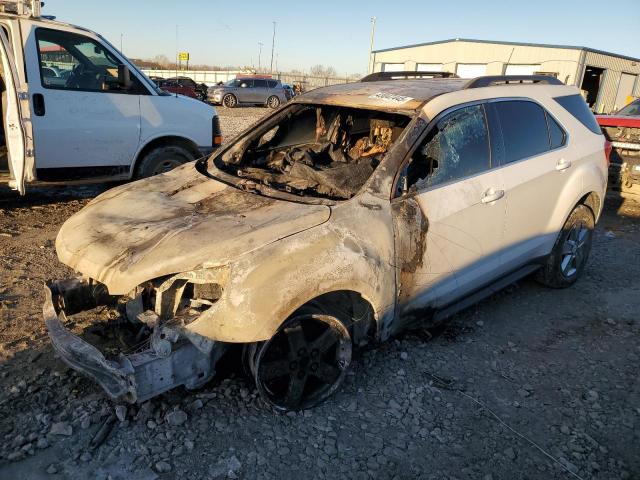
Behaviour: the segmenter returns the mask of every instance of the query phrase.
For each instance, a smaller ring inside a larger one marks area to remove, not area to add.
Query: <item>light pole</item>
[[[270,68],[270,72],[273,73],[274,50],[275,42],[276,26],[276,22],[274,21],[273,21],[273,31],[272,44],[271,57]]]
[[[370,43],[369,58],[368,62],[367,73],[369,73],[369,69],[371,66],[371,71],[372,73],[375,66],[376,65],[372,65],[372,56],[374,41],[375,30],[376,18],[374,15],[372,18],[371,16],[371,32]]]
[[[258,73],[261,69],[261,53],[263,45],[263,43],[262,42],[258,42],[259,49],[258,64]]]
[[[123,53],[123,35],[121,32],[120,37],[120,52]]]

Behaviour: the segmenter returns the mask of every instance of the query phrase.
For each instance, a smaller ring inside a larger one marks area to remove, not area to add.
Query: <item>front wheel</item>
[[[222,103],[225,107],[230,108],[234,108],[237,104],[237,100],[235,96],[231,94],[228,94],[223,97]]]
[[[267,106],[270,108],[275,109],[279,107],[280,105],[280,101],[278,97],[276,96],[270,96],[267,100]]]
[[[309,408],[325,400],[339,387],[343,380],[351,360],[352,350],[351,338],[347,329],[338,319],[330,315],[310,314],[301,314],[288,319],[269,340],[251,346],[246,355],[248,369],[253,377],[259,393],[263,399],[277,410],[294,411]]]
[[[145,178],[167,172],[185,163],[195,159],[191,152],[182,146],[174,145],[165,145],[151,150],[145,155],[138,166],[136,174],[136,179]]]
[[[562,229],[547,262],[539,272],[537,279],[544,285],[555,288],[565,288],[574,284],[581,275],[587,262],[591,247],[595,220],[592,211],[584,205],[577,205],[570,215]]]

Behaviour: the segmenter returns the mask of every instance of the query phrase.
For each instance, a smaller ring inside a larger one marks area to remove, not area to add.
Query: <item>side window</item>
[[[266,88],[267,86],[267,81],[265,80],[256,79],[255,81],[254,79],[254,87],[257,88]]]
[[[42,86],[46,88],[87,91],[116,91],[121,90],[118,80],[118,69],[119,61],[99,43],[85,36],[57,30],[37,29],[36,35]]]
[[[602,134],[601,130],[594,116],[584,98],[579,93],[574,95],[571,95],[559,97],[555,97],[554,100],[560,104],[564,108],[587,128],[595,134]]]
[[[429,133],[423,142],[413,154],[406,168],[406,184],[408,189],[420,190],[480,173],[490,168],[489,138],[486,118],[483,105],[474,105],[457,110],[441,119]]]
[[[566,139],[566,135],[563,129],[559,125],[554,118],[547,114],[547,121],[549,132],[549,136],[550,144],[552,149],[558,148],[564,145]]]
[[[277,86],[277,81],[273,80],[269,80],[268,83],[268,87],[271,88],[276,88]]]
[[[501,101],[494,104],[500,124],[503,136],[505,163],[509,163],[540,154],[549,150],[549,136],[545,111],[535,103],[527,101]]]
[[[250,79],[242,79],[240,83],[240,87],[243,88],[253,88],[254,84],[254,80]]]

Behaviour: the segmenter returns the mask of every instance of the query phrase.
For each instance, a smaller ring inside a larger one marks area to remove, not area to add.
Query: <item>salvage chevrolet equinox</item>
[[[274,112],[214,155],[150,178],[114,188],[99,196],[63,225],[56,240],[58,259],[78,272],[80,277],[47,283],[43,315],[55,350],[70,366],[96,380],[113,399],[139,403],[177,386],[196,389],[210,380],[222,355],[236,345],[261,397],[277,410],[300,410],[324,400],[338,388],[349,365],[354,346],[387,339],[405,328],[428,327],[526,275],[534,274],[541,283],[556,288],[572,286],[583,272],[606,191],[608,162],[604,137],[578,90],[548,76],[481,77],[470,81],[457,78],[401,78],[375,74],[355,83],[313,90]],[[67,317],[79,318],[72,333]]]

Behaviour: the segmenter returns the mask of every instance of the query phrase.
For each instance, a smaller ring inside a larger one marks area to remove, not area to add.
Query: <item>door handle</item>
[[[33,111],[36,116],[44,116],[46,112],[45,105],[44,97],[42,93],[33,94],[32,100],[33,102]]]
[[[555,167],[557,171],[563,171],[571,167],[571,161],[562,158],[557,162],[556,167]]]
[[[492,188],[489,188],[484,194],[481,200],[483,204],[486,204],[494,202],[500,199],[504,196],[504,190],[496,190]]]

